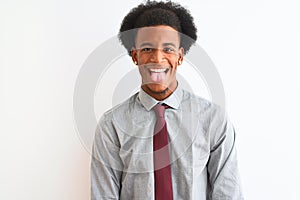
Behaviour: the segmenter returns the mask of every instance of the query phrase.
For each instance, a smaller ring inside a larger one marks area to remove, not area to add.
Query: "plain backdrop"
[[[89,176],[90,154],[84,146],[76,130],[73,113],[73,93],[76,79],[83,63],[94,49],[117,33],[121,22],[130,9],[142,1],[128,1],[65,0],[60,1],[50,0],[39,1],[35,0],[1,0],[0,5],[0,177],[0,199],[13,200],[17,199],[36,200],[86,200],[90,198],[90,181]],[[300,110],[300,64],[299,59],[300,49],[299,6],[297,1],[261,0],[209,0],[191,1],[178,1],[191,11],[198,29],[198,43],[206,52],[213,61],[222,79],[226,96],[226,108],[238,134],[237,139],[238,156],[243,188],[246,199],[265,200],[294,200],[299,199],[300,162],[299,158]],[[110,106],[98,104],[98,115]],[[107,89],[113,86],[106,84]]]

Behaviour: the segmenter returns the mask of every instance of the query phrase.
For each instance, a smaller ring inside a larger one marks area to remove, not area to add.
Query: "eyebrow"
[[[151,43],[147,42],[143,43],[140,45],[140,48],[146,46],[153,46]]]
[[[149,46],[153,47],[153,44],[149,43],[150,42],[147,42],[143,43],[138,47],[141,48],[145,46]],[[170,43],[163,43],[162,47],[163,46],[174,46],[172,47],[176,48],[176,45],[173,43],[169,42]]]
[[[173,43],[163,43],[163,46],[173,46],[175,49],[176,47],[177,46]]]

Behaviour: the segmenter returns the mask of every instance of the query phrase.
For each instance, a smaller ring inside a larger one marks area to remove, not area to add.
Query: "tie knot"
[[[158,104],[154,106],[154,110],[157,116],[158,117],[159,117],[163,118],[164,116],[165,107],[166,108],[168,108],[168,106],[164,104],[163,105],[159,104]]]

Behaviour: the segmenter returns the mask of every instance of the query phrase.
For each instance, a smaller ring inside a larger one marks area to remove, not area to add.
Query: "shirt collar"
[[[147,111],[150,111],[155,105],[159,103],[164,104],[162,103],[166,104],[174,109],[178,109],[182,100],[182,93],[183,93],[182,89],[178,83],[177,87],[171,95],[167,98],[161,101],[159,101],[155,99],[149,95],[142,89],[140,89],[139,96],[140,101]]]

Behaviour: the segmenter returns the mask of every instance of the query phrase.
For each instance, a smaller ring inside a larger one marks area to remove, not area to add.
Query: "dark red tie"
[[[170,161],[170,157],[168,143],[168,135],[166,123],[164,116],[164,112],[167,105],[162,105],[158,104],[153,108],[156,114],[157,120],[155,126],[153,142],[154,156],[154,165],[155,187],[155,200],[173,200],[172,183],[171,170]]]

